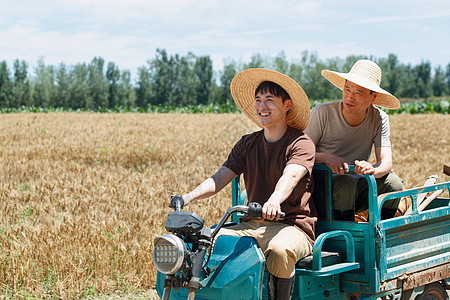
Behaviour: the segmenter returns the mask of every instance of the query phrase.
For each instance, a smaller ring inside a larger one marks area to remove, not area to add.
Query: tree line
[[[370,59],[378,63],[383,72],[381,86],[399,98],[426,99],[432,97],[442,97],[450,94],[450,62],[445,69],[440,65],[433,69],[429,61],[414,65],[401,63],[396,55],[390,53],[387,58],[379,58],[360,56],[322,60],[314,53],[303,51],[297,60],[288,61],[283,51],[274,58],[257,54],[253,55],[248,63],[244,63],[231,59],[225,60],[222,70],[213,71],[213,63],[209,56],[199,56],[189,53],[185,56],[170,55],[163,49],[158,49],[154,58],[148,60],[146,64],[138,68],[134,83],[130,70],[122,70],[113,62],[106,63],[102,57],[96,57],[89,63],[80,63],[69,66],[63,63],[56,66],[46,65],[42,58],[38,61],[33,73],[29,71],[28,62],[15,60],[11,70],[6,61],[0,61],[0,108],[45,107],[76,109],[104,109],[121,107],[132,108],[144,108],[152,106],[163,106],[177,107],[213,104],[233,104],[229,88],[231,81],[239,71],[249,68],[267,68],[287,74],[301,85],[311,100],[334,100],[341,97],[341,92],[330,84],[320,73],[323,68],[347,73],[358,59]]]

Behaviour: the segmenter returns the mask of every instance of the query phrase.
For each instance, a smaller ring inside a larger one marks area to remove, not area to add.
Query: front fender
[[[209,261],[205,268],[208,274],[203,271],[200,283],[202,287],[196,291],[195,299],[261,299],[262,293],[265,260],[264,256],[255,239],[248,237],[238,237],[221,235],[217,238],[213,252]],[[172,290],[169,299],[187,299],[188,289],[181,287],[178,291]],[[159,295],[162,296],[165,275],[158,272],[157,277],[157,290]]]

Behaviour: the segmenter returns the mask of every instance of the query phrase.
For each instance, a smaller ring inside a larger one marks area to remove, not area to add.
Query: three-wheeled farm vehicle
[[[387,194],[377,195],[376,182],[373,176],[365,175],[369,188],[369,208],[367,220],[355,222],[333,220],[332,203],[332,172],[326,165],[316,164],[313,173],[315,184],[314,199],[319,218],[316,228],[316,241],[311,255],[299,261],[296,266],[295,284],[292,299],[447,299],[450,286],[450,197],[437,196],[442,191],[450,192],[450,182],[436,183]],[[234,178],[232,185],[232,206],[214,228],[206,227],[202,218],[194,213],[182,210],[182,197],[172,197],[171,206],[176,209],[167,217],[166,228],[171,233],[155,238],[152,255],[154,263],[158,270],[157,279],[157,291],[162,299],[261,299],[267,299],[266,283],[267,277],[264,255],[253,238],[224,236],[215,237],[219,229],[230,224],[226,222],[230,216],[232,223],[237,222],[244,212],[257,217],[261,208],[251,202],[247,207],[245,191],[240,192],[240,178]],[[380,219],[381,207],[386,200],[397,198],[410,199],[411,206],[404,215],[384,220]],[[444,167],[444,172],[449,175],[448,167]]]

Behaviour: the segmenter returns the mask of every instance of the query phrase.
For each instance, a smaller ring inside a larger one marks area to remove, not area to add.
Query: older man
[[[316,146],[316,162],[325,164],[334,172],[333,179],[334,219],[353,221],[355,213],[368,208],[367,183],[361,174],[372,174],[376,179],[379,194],[401,190],[404,182],[392,171],[392,157],[389,120],[387,114],[376,106],[392,109],[397,109],[401,106],[398,99],[380,87],[381,77],[381,70],[377,64],[369,60],[358,60],[348,74],[325,70],[321,74],[334,85],[343,91],[343,99],[339,101],[317,105],[311,112],[310,121],[305,131],[314,142]],[[386,201],[381,212],[381,219],[394,217],[400,199]],[[375,164],[368,163],[371,151],[373,145],[376,160]],[[355,174],[345,174],[353,163],[355,167]]]

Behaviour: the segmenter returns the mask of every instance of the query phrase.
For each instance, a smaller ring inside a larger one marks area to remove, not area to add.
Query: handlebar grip
[[[171,196],[170,200],[169,207],[174,209],[177,211],[181,211],[181,210],[184,206],[184,200],[182,196],[183,195],[174,195],[176,196]]]
[[[258,218],[262,217],[262,207],[259,203],[255,202],[251,202],[248,206],[248,216],[251,217]],[[285,217],[285,213],[283,212],[281,212],[280,217],[280,219],[284,219]]]
[[[262,217],[262,207],[259,203],[255,202],[250,202],[248,206],[248,215],[249,217],[258,218]]]

